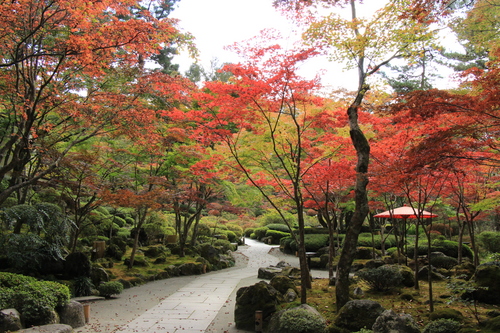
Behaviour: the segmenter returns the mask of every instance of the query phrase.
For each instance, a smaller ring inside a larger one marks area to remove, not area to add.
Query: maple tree
[[[320,122],[322,99],[311,95],[318,86],[317,80],[307,81],[297,76],[296,71],[298,64],[315,53],[313,49],[300,49],[296,51],[284,51],[279,46],[264,43],[256,46],[244,45],[235,49],[247,57],[248,63],[224,66],[223,70],[233,74],[228,82],[206,82],[203,92],[195,97],[201,109],[191,111],[189,116],[204,120],[192,136],[197,140],[211,146],[215,142],[222,142],[229,151],[238,167],[245,175],[251,184],[256,187],[286,223],[285,210],[289,207],[297,212],[299,231],[297,238],[301,270],[301,302],[305,304],[307,288],[311,288],[304,245],[304,199],[303,178],[313,165],[329,154],[328,150],[321,149],[319,144],[324,137],[315,128]]]
[[[336,295],[336,303],[338,310],[349,301],[349,274],[361,227],[369,211],[367,193],[370,146],[359,124],[359,112],[366,93],[370,89],[367,79],[385,65],[397,57],[418,58],[420,49],[432,40],[433,32],[429,30],[428,19],[434,11],[424,14],[423,8],[433,2],[392,1],[376,12],[369,18],[361,18],[357,16],[356,1],[319,1],[278,1],[300,19],[304,19],[307,27],[303,38],[309,43],[324,51],[331,60],[345,63],[347,68],[355,68],[358,72],[358,85],[354,99],[347,109],[349,119],[350,135],[357,154],[355,195],[355,210],[346,234],[337,268]],[[319,6],[323,8],[326,3],[327,6],[342,4],[349,4],[351,15],[348,20],[333,12],[323,15],[324,10],[317,10]]]
[[[145,60],[159,52],[160,46],[175,42],[181,44],[189,37],[179,33],[174,26],[175,21],[167,18],[156,19],[152,13],[135,1],[120,1],[110,0],[74,3],[66,0],[41,1],[37,0],[21,0],[0,3],[0,97],[0,111],[2,115],[0,139],[0,180],[9,183],[0,194],[0,203],[12,194],[17,194],[18,202],[24,203],[26,196],[23,192],[44,176],[56,169],[61,160],[72,148],[98,134],[120,130],[133,131],[134,126],[156,120],[155,114],[137,104],[137,96],[147,80],[158,79],[158,75],[143,76]]]

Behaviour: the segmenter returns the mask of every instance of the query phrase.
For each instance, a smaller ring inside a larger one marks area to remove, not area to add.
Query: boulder
[[[200,254],[200,256],[207,260],[207,261],[213,265],[217,265],[219,263],[220,259],[219,253],[217,249],[211,245],[207,243],[206,243],[199,246],[198,250]]]
[[[297,292],[293,289],[288,289],[283,295],[285,302],[291,303],[291,302],[295,301],[298,297],[298,296]]]
[[[0,332],[4,332],[15,331],[19,330],[22,328],[21,317],[19,312],[15,309],[5,309],[0,311]]]
[[[83,305],[76,301],[71,301],[63,307],[59,312],[60,322],[62,324],[70,325],[72,328],[76,328],[81,327],[85,325],[85,319]]]
[[[94,286],[97,286],[104,282],[109,282],[110,280],[109,275],[104,268],[93,265],[91,269],[90,276],[91,279]]]
[[[366,262],[364,268],[370,269],[374,269],[384,265],[387,263],[383,260],[379,259],[374,259]]]
[[[284,295],[289,289],[291,289],[298,293],[294,281],[288,277],[283,275],[275,275],[269,282],[271,286],[272,286],[282,294]]]
[[[417,324],[411,315],[407,314],[398,314],[391,310],[385,310],[376,320],[372,327],[373,333],[390,333],[394,332],[403,333],[420,333],[420,330]]]
[[[275,266],[279,268],[289,267],[291,266],[290,264],[284,261],[281,261]]]
[[[500,267],[496,265],[487,264],[483,264],[478,266],[474,275],[474,280],[479,288],[474,292],[474,296],[476,300],[486,303],[491,304],[500,304],[500,284],[497,282],[500,281]]]
[[[428,279],[428,276],[429,266],[427,265],[423,267],[418,271],[418,279],[420,280],[424,280],[424,281]],[[433,281],[441,281],[446,279],[443,275],[437,272],[435,268],[431,266],[431,277]]]
[[[355,332],[360,330],[363,328],[371,328],[374,324],[376,320],[385,310],[378,302],[370,300],[351,300],[344,305],[340,310],[337,317],[334,322],[336,326],[342,328]]]
[[[414,287],[415,283],[414,271],[410,268],[408,266],[402,265],[396,265],[393,267],[396,267],[401,274],[402,278],[403,278],[402,283],[405,287]]]
[[[180,274],[180,275],[185,276],[195,275],[199,275],[203,273],[203,264],[199,263],[186,263],[179,266]]]
[[[276,311],[278,305],[284,302],[283,296],[273,287],[265,281],[260,281],[260,282],[251,286],[239,288],[237,292],[234,316],[237,329],[248,330],[255,330],[255,311],[262,311],[263,317],[263,323],[266,327],[272,315]]]
[[[165,270],[170,276],[180,276],[180,270],[178,266],[172,265],[170,265],[166,267]]]
[[[72,327],[70,325],[60,324],[51,324],[49,325],[37,326],[17,331],[17,333],[72,333],[73,331]]]
[[[291,266],[286,266],[288,267],[284,267],[282,273],[283,275],[287,276],[292,279],[300,279],[301,277],[301,272],[299,268]]]
[[[262,267],[258,269],[258,278],[261,279],[265,279],[270,280],[275,276],[282,273],[283,271],[283,269],[282,268],[274,267]]]
[[[327,331],[327,325],[325,320],[316,309],[306,304],[299,305],[301,306],[279,311],[272,315],[267,332],[277,333],[323,333]]]

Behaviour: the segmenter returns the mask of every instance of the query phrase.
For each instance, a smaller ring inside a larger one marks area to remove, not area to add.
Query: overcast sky
[[[210,69],[210,61],[217,58],[219,63],[230,62],[235,62],[239,60],[236,55],[229,51],[224,50],[224,47],[240,41],[246,40],[259,34],[262,29],[273,28],[281,31],[282,36],[286,38],[291,45],[296,38],[294,34],[294,26],[272,7],[272,0],[181,0],[170,16],[180,20],[178,27],[185,32],[189,32],[196,38],[195,43],[200,52],[201,65],[207,69]],[[314,60],[307,63],[303,66],[302,75],[311,78],[320,70],[327,70],[322,76],[323,84],[332,88],[342,87],[354,91],[357,87],[357,76],[355,72],[345,73],[341,65],[319,60]],[[383,5],[384,1],[368,0],[358,10],[358,15],[362,15],[361,9],[369,13]],[[188,58],[186,53],[182,53],[181,56],[176,57],[175,62],[180,64],[180,70],[183,74],[195,60]]]

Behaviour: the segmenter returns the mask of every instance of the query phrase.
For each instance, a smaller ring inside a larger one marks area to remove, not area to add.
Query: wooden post
[[[90,304],[83,304],[84,314],[85,322],[86,324],[89,323],[90,319]]]
[[[255,332],[257,333],[261,333],[263,328],[263,312],[259,310],[258,309],[255,313]]]

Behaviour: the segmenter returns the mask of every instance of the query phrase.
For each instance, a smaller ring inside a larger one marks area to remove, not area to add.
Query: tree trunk
[[[356,174],[355,195],[355,210],[347,230],[337,269],[336,290],[336,301],[337,311],[345,305],[349,300],[349,276],[350,270],[356,249],[359,235],[363,223],[369,211],[367,192],[366,188],[369,181],[367,176],[369,161],[370,147],[368,141],[359,127],[358,122],[358,110],[365,93],[370,88],[366,85],[362,85],[353,104],[348,109],[351,140],[356,150],[357,156]]]

